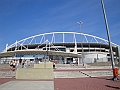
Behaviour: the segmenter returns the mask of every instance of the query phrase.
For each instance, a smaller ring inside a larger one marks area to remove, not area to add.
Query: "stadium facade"
[[[77,62],[79,64],[84,62],[87,63],[102,62],[106,62],[110,60],[110,56],[109,49],[108,40],[95,36],[87,34],[74,32],[50,32],[52,33],[48,33],[40,34],[23,39],[14,43],[10,45],[6,44],[6,48],[0,53],[0,57],[1,63],[7,63],[12,59],[22,59],[31,60],[35,60],[46,61],[44,60],[51,61],[56,61],[56,63],[64,64],[75,63]],[[111,43],[114,57],[114,61],[115,60],[119,61],[119,48],[120,46],[114,43]]]

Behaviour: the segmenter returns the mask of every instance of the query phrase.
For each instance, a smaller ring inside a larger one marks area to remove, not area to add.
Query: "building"
[[[0,54],[1,63],[8,62],[12,59],[21,59],[34,60],[38,59],[42,61],[56,61],[56,63],[65,64],[73,63],[77,63],[79,64],[84,62],[87,63],[102,62],[106,62],[110,60],[110,56],[109,49],[108,41],[102,38],[95,36],[87,34],[74,32],[52,32],[50,33],[39,34],[34,36],[33,36],[17,41],[14,43],[10,45],[7,44],[6,47]],[[120,46],[114,43],[112,43],[112,47],[115,61],[116,60],[119,60],[119,48]],[[45,58],[48,57],[48,59]]]

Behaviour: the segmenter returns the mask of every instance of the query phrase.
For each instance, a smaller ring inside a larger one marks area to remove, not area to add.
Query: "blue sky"
[[[79,25],[75,22],[81,21],[83,22],[82,27],[82,32],[85,33],[94,35],[102,38],[107,39],[107,37],[105,25],[104,21],[102,8],[101,4],[101,0],[0,0],[0,51],[1,51],[5,48],[6,44],[10,45],[14,43],[16,40],[20,40],[37,34],[40,34],[48,32],[58,32],[62,31],[67,32],[80,32],[80,30]],[[111,37],[111,41],[119,45],[120,45],[120,0],[104,0],[105,8],[106,10],[109,27]]]

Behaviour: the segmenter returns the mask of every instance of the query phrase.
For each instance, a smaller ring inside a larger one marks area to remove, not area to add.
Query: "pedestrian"
[[[55,69],[55,63],[53,63],[53,69]]]
[[[16,68],[17,69],[19,65],[19,63],[17,59],[15,63],[16,63],[15,69]]]
[[[26,68],[25,64],[26,60],[23,60],[22,64],[22,68]]]
[[[84,62],[82,64],[84,67]]]
[[[9,66],[10,64],[10,68],[12,71],[13,67],[13,61],[10,61]]]
[[[20,57],[19,62],[21,66],[22,63],[22,59]]]
[[[15,71],[16,63],[15,59],[13,62],[13,71]]]

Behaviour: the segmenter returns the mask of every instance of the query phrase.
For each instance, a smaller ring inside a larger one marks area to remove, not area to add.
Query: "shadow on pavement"
[[[120,87],[111,86],[109,85],[104,85],[107,87],[115,89],[120,89]]]

